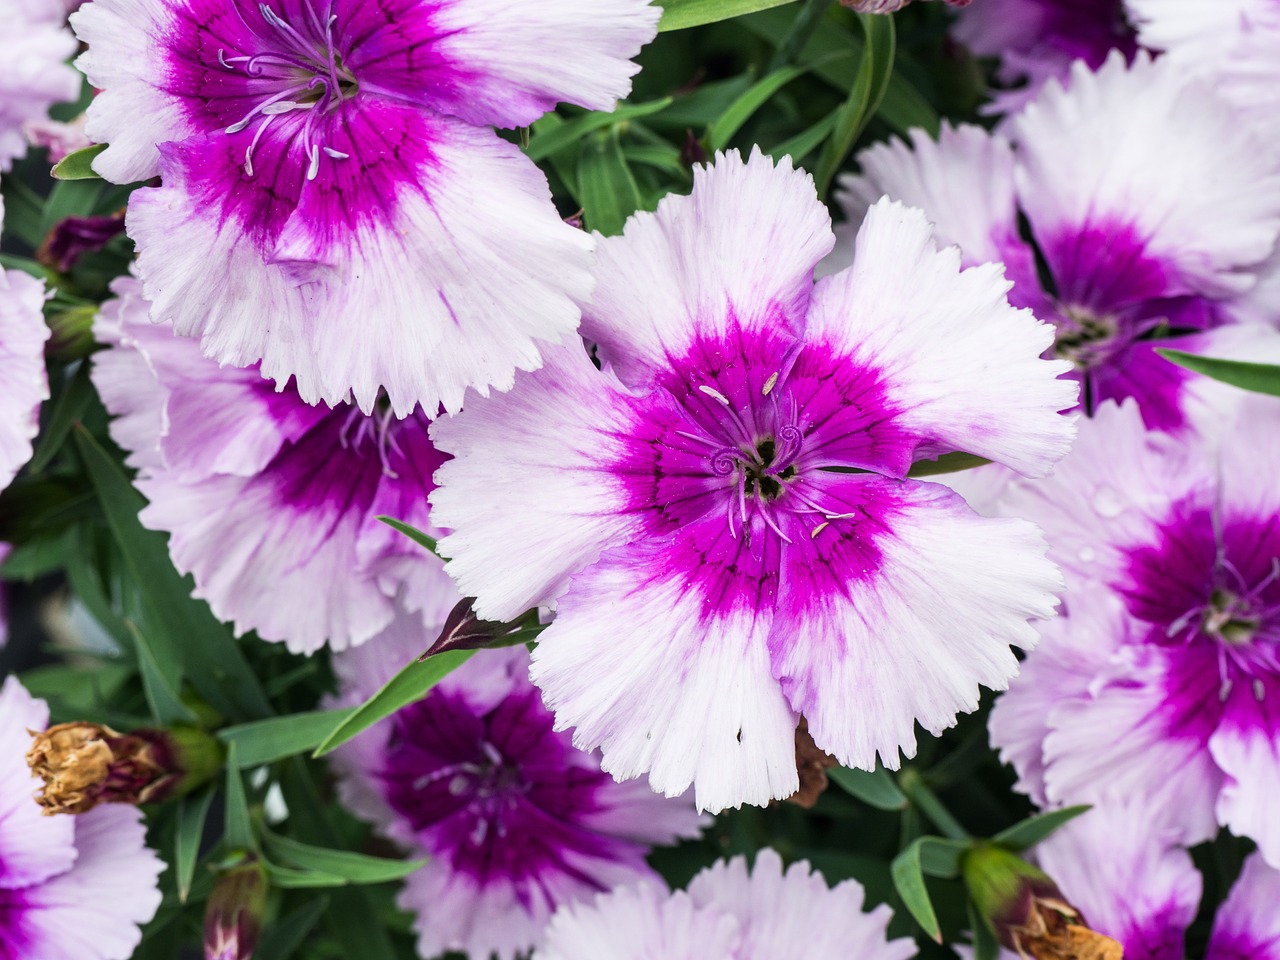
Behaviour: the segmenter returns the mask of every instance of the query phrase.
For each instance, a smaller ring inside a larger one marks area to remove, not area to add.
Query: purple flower
[[[515,370],[537,368],[542,347],[573,333],[580,316],[572,298],[590,292],[590,238],[562,222],[551,203],[545,176],[519,150],[486,125],[528,126],[561,99],[604,110],[629,91],[633,55],[653,36],[660,11],[645,0],[277,0],[95,0],[72,17],[77,32],[91,47],[78,63],[103,92],[90,107],[87,130],[92,139],[112,144],[94,163],[103,176],[120,183],[161,175],[163,186],[136,191],[130,201],[127,229],[138,245],[140,273],[154,318],[200,340],[207,355],[238,367],[261,361],[262,373],[284,384],[291,375],[306,402],[354,402],[368,414],[383,394],[398,416],[460,407],[466,387],[508,389]]]
[[[1091,70],[1101,66],[1112,50],[1118,50],[1129,60],[1138,51],[1134,31],[1126,19],[1124,0],[980,0],[959,13],[953,30],[955,37],[978,56],[1000,58],[996,79],[1011,89],[994,92],[990,112],[1013,112],[1034,97],[1047,80],[1067,78],[1073,62],[1082,59]]]
[[[1224,903],[1217,912],[1205,960],[1280,960],[1280,912],[1275,908],[1280,901],[1280,871],[1269,866],[1260,854],[1255,853],[1246,859],[1242,872]]]
[[[535,960],[695,960],[835,960],[854,956],[862,960],[906,960],[917,953],[910,939],[887,940],[891,911],[885,904],[863,914],[864,890],[855,880],[847,880],[830,889],[823,877],[802,860],[784,871],[780,855],[768,848],[760,851],[750,872],[743,856],[719,863],[695,876],[686,892],[669,893],[653,883],[622,889],[598,897],[595,902],[560,909],[547,931],[547,946],[535,953]]]
[[[290,388],[280,391],[255,368],[223,367],[202,355],[195,341],[175,336],[167,324],[151,324],[137,279],[122,278],[95,324],[95,335],[112,347],[95,355],[93,380],[114,420],[111,434],[129,454],[127,463],[139,469],[138,486],[151,502],[140,517],[147,526],[170,533],[169,548],[176,567],[195,576],[196,591],[222,619],[303,652],[359,644],[384,629],[401,610],[418,611],[429,624],[440,620],[457,601],[437,559],[375,518],[390,515],[424,530],[434,530],[426,503],[434,472],[444,458],[430,443],[421,410],[397,421],[383,403],[370,415],[349,404],[310,406]]]
[[[851,765],[899,765],[899,750],[915,751],[915,722],[936,733],[978,704],[979,684],[1002,688],[1017,667],[1009,644],[1034,645],[1028,618],[1052,615],[1057,578],[1031,525],[982,520],[945,487],[905,479],[913,461],[961,449],[1041,474],[1068,448],[1073,426],[1056,412],[1074,402],[1075,385],[1054,378],[1067,365],[1039,360],[1050,330],[1009,305],[998,266],[961,271],[956,251],[936,251],[923,214],[894,204],[877,205],[862,228],[854,267],[813,286],[812,270],[834,241],[810,176],[755,153],[747,163],[733,152],[696,172],[693,192],[633,218],[623,236],[599,241],[598,288],[584,311],[584,334],[596,343],[601,369],[576,345],[549,355],[546,371],[521,378],[512,393],[471,402],[463,413],[432,426],[436,444],[458,458],[442,467],[433,499],[436,521],[455,530],[442,544],[451,572],[484,619],[510,619],[526,608],[558,600],[557,614],[534,653],[533,679],[581,748],[602,748],[605,768],[621,779],[645,774],[658,791],[678,795],[694,783],[699,806],[710,810],[790,796],[798,787],[793,735],[801,712],[818,747]]]
[[[661,798],[639,783],[619,784],[600,769],[598,757],[574,749],[567,733],[554,732],[552,716],[528,680],[528,651],[520,647],[480,651],[421,699],[336,752],[342,802],[407,848],[428,856],[427,864],[408,879],[399,904],[417,915],[418,950],[424,958],[457,949],[479,958],[496,953],[505,960],[536,945],[554,909],[625,883],[657,879],[644,860],[651,846],[697,835],[701,822],[690,801]],[[429,645],[432,636],[415,621],[401,620],[369,644],[335,658],[343,704],[360,703]]]
[[[46,121],[50,106],[56,103],[76,100],[81,88],[81,78],[67,61],[77,48],[75,39],[66,27],[67,7],[59,0],[20,0],[6,5],[5,29],[0,36],[0,56],[6,67],[0,74],[0,171],[8,171],[13,161],[27,152],[27,124]]]
[[[47,960],[128,960],[142,938],[138,926],[150,920],[162,901],[156,882],[165,865],[145,844],[145,827],[136,808],[104,807],[79,816],[45,817],[32,797],[36,785],[23,757],[30,742],[27,729],[43,729],[49,721],[46,703],[32,698],[15,677],[8,677],[0,690],[0,949],[5,957]]]
[[[1193,337],[1231,321],[1238,298],[1258,282],[1254,271],[1271,252],[1280,231],[1280,170],[1250,131],[1208,85],[1189,81],[1176,66],[1142,57],[1130,66],[1114,54],[1096,75],[1078,63],[1066,90],[1055,81],[1007,125],[1009,139],[972,126],[944,129],[937,143],[917,131],[910,149],[899,140],[862,153],[863,175],[844,179],[843,202],[852,225],[884,194],[925,209],[943,241],[959,243],[967,264],[1002,260],[1014,285],[1009,299],[1056,326],[1055,356],[1073,361],[1086,412],[1108,399],[1136,398],[1150,429],[1179,430],[1189,420],[1188,373],[1166,362],[1154,352],[1164,345],[1198,352],[1214,342]],[[1029,241],[1019,231],[1020,216],[1029,226]]]
[[[1011,483],[1001,509],[1039,521],[1067,575],[1066,616],[1048,627],[1041,647],[1027,658],[1023,674],[995,706],[991,722],[992,741],[1019,771],[1022,786],[1043,804],[1093,802],[1109,791],[1145,798],[1151,820],[1167,819],[1185,844],[1211,838],[1221,825],[1255,840],[1268,863],[1280,863],[1280,824],[1272,814],[1272,801],[1280,787],[1280,447],[1280,403],[1258,397],[1215,442],[1145,433],[1135,406],[1107,406],[1082,427],[1078,444],[1047,481]]]
[[[41,282],[19,270],[0,271],[0,491],[7,487],[32,454],[32,443],[38,432],[38,413],[41,402],[49,397],[48,383],[43,348],[50,334],[43,317],[44,287]],[[4,209],[0,205],[0,219]]]

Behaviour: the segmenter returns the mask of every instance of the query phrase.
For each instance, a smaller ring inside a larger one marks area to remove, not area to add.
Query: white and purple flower
[[[1141,56],[1130,66],[1115,53],[1096,74],[1077,63],[1066,88],[1055,81],[1006,126],[1008,137],[971,126],[944,129],[937,143],[917,132],[909,148],[899,140],[861,153],[862,176],[845,178],[842,199],[852,225],[860,222],[868,207],[884,194],[926,210],[942,240],[960,244],[966,265],[1001,260],[1014,284],[1010,301],[1053,323],[1057,331],[1053,355],[1073,361],[1086,412],[1108,399],[1136,398],[1149,428],[1178,431],[1189,422],[1189,375],[1154,352],[1164,346],[1212,354],[1218,345],[1210,332],[1234,320],[1233,310],[1257,280],[1256,272],[1271,253],[1280,234],[1280,165],[1209,85],[1188,79],[1175,65]]]
[[[1047,80],[1066,78],[1074,61],[1083,60],[1091,70],[1100,67],[1112,51],[1118,49],[1129,59],[1137,52],[1136,33],[1126,19],[1124,0],[983,0],[960,11],[952,33],[977,56],[1000,58],[995,78],[1006,88],[994,92],[990,109],[994,112],[1012,112],[1034,97]]]
[[[889,202],[874,208],[863,226],[853,267],[814,286],[812,269],[833,245],[829,219],[808,175],[755,153],[748,162],[732,152],[696,172],[693,192],[633,218],[623,236],[600,241],[597,291],[583,316],[602,368],[579,346],[549,354],[545,371],[520,378],[513,393],[471,402],[463,413],[432,426],[436,445],[457,457],[442,468],[433,498],[435,521],[456,531],[441,543],[451,573],[485,619],[510,620],[529,607],[558,601],[557,615],[534,651],[533,679],[581,748],[603,750],[605,769],[622,779],[648,774],[653,788],[674,796],[695,785],[699,807],[712,810],[790,796],[798,788],[793,735],[801,713],[818,746],[848,764],[895,766],[915,749],[915,723],[937,733],[978,703],[980,684],[1001,689],[1018,667],[1009,645],[1035,645],[1029,618],[1052,616],[1058,577],[1029,523],[983,520],[946,488],[905,478],[914,461],[962,449],[1037,475],[1046,472],[1070,444],[1075,385],[1054,377],[1068,365],[1039,359],[1052,331],[1007,303],[998,265],[961,271],[956,251],[937,251],[922,213]]]
[[[427,438],[427,420],[420,410],[398,421],[382,403],[369,415],[350,404],[310,406],[291,389],[280,391],[255,368],[222,367],[202,354],[194,340],[175,336],[168,324],[152,324],[136,278],[121,278],[95,325],[95,336],[112,347],[95,355],[93,380],[114,420],[111,435],[130,454],[126,462],[139,469],[138,486],[151,502],[140,515],[145,525],[170,533],[170,552],[176,567],[195,576],[196,595],[206,599],[219,617],[299,652],[356,645],[379,633],[402,609],[421,614],[423,622],[438,623],[457,600],[438,560],[376,517],[387,514],[421,529],[434,531],[426,504],[434,472],[444,459]]]
[[[573,334],[580,316],[573,299],[590,293],[590,238],[557,216],[544,175],[519,150],[488,127],[528,125],[561,100],[607,110],[630,89],[631,58],[654,35],[660,10],[644,0],[277,0],[94,0],[71,19],[89,49],[77,62],[102,92],[89,109],[87,133],[109,145],[94,167],[116,183],[162,176],[162,185],[133,193],[127,226],[139,249],[139,269],[154,318],[199,339],[209,357],[239,366],[260,362],[263,374],[285,385],[291,375],[306,402],[354,402],[367,414],[383,395],[398,416],[460,407],[466,387],[508,389],[516,369],[537,368],[541,347]]]
[[[833,888],[805,862],[796,862],[784,871],[781,858],[772,848],[760,850],[750,871],[744,857],[721,862],[697,874],[686,891],[671,893],[652,883],[621,889],[597,898],[594,902],[560,909],[549,926],[546,946],[534,954],[535,960],[710,960],[837,960],[851,956],[863,960],[907,960],[917,952],[910,939],[889,940],[887,929],[893,912],[883,904],[864,914],[864,890],[855,880],[845,880]]]
[[[78,46],[66,24],[67,6],[62,0],[8,0],[3,5],[5,29],[0,35],[0,58],[6,67],[0,74],[0,171],[8,170],[13,161],[26,153],[29,140],[27,127],[44,123],[53,104],[76,100],[81,88],[81,78],[68,62]]]
[[[1280,443],[1280,402],[1261,397],[1214,443],[1145,432],[1135,406],[1106,406],[1082,428],[1077,446],[1046,481],[1014,481],[1003,496],[1002,510],[1039,521],[1068,580],[1064,616],[1046,629],[1043,644],[1027,658],[1023,673],[997,703],[991,719],[992,741],[1019,772],[1022,787],[1043,804],[1093,802],[1109,791],[1145,798],[1152,821],[1166,817],[1186,844],[1211,838],[1221,825],[1255,840],[1268,863],[1280,864],[1280,824],[1273,815],[1273,800],[1280,788]]]
[[[44,816],[33,797],[37,785],[23,757],[31,743],[27,730],[46,728],[49,710],[43,701],[34,699],[12,675],[0,688],[0,957],[47,960],[129,960],[142,937],[138,927],[151,919],[162,901],[156,881],[165,865],[145,844],[146,832],[139,810],[128,807],[103,807],[79,816]]]
[[[644,860],[652,846],[698,835],[702,823],[689,800],[661,798],[638,782],[619,784],[600,769],[598,757],[574,749],[568,734],[553,731],[553,718],[528,678],[529,655],[522,645],[507,649],[480,651],[438,684],[426,698],[406,707],[334,753],[342,802],[409,850],[426,854],[428,863],[408,878],[399,905],[416,914],[419,955],[430,958],[446,950],[461,950],[477,958],[495,953],[506,960],[539,943],[548,919],[557,908],[628,883],[658,878]],[[361,703],[429,645],[433,637],[415,620],[401,619],[373,642],[335,657],[342,705]]]

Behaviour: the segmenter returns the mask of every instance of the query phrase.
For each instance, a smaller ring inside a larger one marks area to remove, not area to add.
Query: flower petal
[[[41,401],[50,397],[44,359],[44,345],[50,334],[42,313],[45,296],[44,284],[21,271],[9,270],[0,275],[0,490],[4,489],[32,455],[32,443],[38,432],[38,412]]]
[[[1275,909],[1280,900],[1280,871],[1268,865],[1261,854],[1255,852],[1246,859],[1242,873],[1217,913],[1206,960],[1280,960],[1280,912]]]
[[[1027,474],[1043,475],[1067,451],[1074,433],[1072,421],[1057,412],[1075,405],[1076,385],[1054,377],[1070,368],[1066,362],[1040,360],[1039,355],[1054,341],[1052,328],[1009,306],[1004,296],[1009,287],[996,264],[960,270],[960,255],[953,249],[936,251],[926,217],[920,211],[885,200],[872,207],[860,228],[853,267],[818,282],[806,332],[810,341],[824,341],[856,362],[882,370],[892,400],[903,409],[899,422],[940,450],[961,450],[1001,462]]]
[[[1226,777],[1216,807],[1217,820],[1234,833],[1255,840],[1262,858],[1272,867],[1280,867],[1280,824],[1275,816],[1275,797],[1280,794],[1280,678],[1256,679],[1253,685],[1239,683],[1231,691],[1220,724],[1208,741],[1209,752]]]

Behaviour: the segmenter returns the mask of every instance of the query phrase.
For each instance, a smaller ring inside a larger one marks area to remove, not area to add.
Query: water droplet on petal
[[[1078,559],[1084,563],[1091,563],[1096,559],[1097,554],[1094,548],[1087,546],[1080,548],[1078,555]]]
[[[1125,505],[1123,500],[1119,493],[1109,486],[1103,486],[1098,489],[1092,498],[1092,504],[1097,513],[1104,518],[1113,518],[1118,516],[1123,512]]]

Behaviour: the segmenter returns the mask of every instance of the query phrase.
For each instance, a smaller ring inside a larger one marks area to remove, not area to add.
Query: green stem
[[[911,769],[906,769],[899,777],[899,786],[914,806],[930,820],[947,838],[955,840],[970,840],[971,836],[953,815],[949,812],[936,795],[925,783],[920,774]]]
[[[779,45],[765,72],[765,76],[791,64],[808,43],[817,27],[825,15],[831,0],[808,0],[797,15],[791,27]]]

